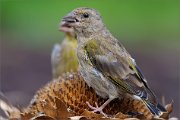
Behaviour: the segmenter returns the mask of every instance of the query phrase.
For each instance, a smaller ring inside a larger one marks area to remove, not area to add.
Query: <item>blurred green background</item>
[[[180,6],[178,0],[153,0],[149,1],[127,0],[116,0],[112,2],[108,1],[82,0],[77,1],[65,0],[63,1],[57,0],[2,0],[2,11],[1,15],[2,19],[2,28],[6,35],[13,37],[13,40],[9,41],[10,42],[17,45],[22,44],[31,48],[32,47],[46,49],[47,45],[49,48],[53,43],[58,41],[64,34],[58,32],[58,24],[62,17],[72,10],[78,7],[83,6],[92,7],[100,11],[106,24],[111,31],[115,35],[120,38],[124,41],[128,41],[131,45],[144,43],[145,45],[152,44],[158,47],[164,47],[168,46],[170,48],[178,47],[180,27],[179,23],[180,19],[179,10],[180,12]]]
[[[108,0],[81,0],[77,1],[73,0],[1,0],[0,4],[1,9],[0,13],[1,19],[1,41],[0,45],[1,55],[1,78],[0,76],[1,84],[1,89],[14,103],[26,105],[31,98],[35,91],[48,81],[51,80],[51,74],[50,59],[51,49],[54,44],[63,40],[63,33],[59,32],[58,29],[61,18],[74,9],[78,7],[91,7],[97,9],[101,14],[105,23],[110,30],[125,46],[130,52],[140,66],[155,92],[159,97],[160,102],[161,100],[161,96],[165,96],[165,97],[169,103],[173,98],[175,105],[175,111],[173,115],[177,116],[180,112],[179,107],[180,81],[180,0],[153,0],[149,1],[145,0],[116,0],[112,1]],[[22,100],[20,96],[21,96],[25,99]]]

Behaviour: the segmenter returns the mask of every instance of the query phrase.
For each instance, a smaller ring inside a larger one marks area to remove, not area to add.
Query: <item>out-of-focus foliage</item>
[[[147,45],[152,44],[158,46],[167,46],[171,48],[178,47],[180,27],[179,23],[180,19],[180,2],[177,0],[154,0],[148,1],[128,0],[116,0],[112,2],[107,0],[103,1],[95,1],[87,0],[85,1],[81,0],[77,1],[67,0],[52,0],[54,1],[46,0],[1,0],[2,18],[2,29],[4,37],[12,37],[13,39],[8,39],[10,43],[22,44],[26,46],[39,48],[44,47],[50,46],[59,39],[63,34],[58,33],[58,24],[61,18],[74,8],[86,6],[94,8],[100,11],[105,22],[108,27],[111,31],[115,35],[123,41],[132,44],[142,44]]]

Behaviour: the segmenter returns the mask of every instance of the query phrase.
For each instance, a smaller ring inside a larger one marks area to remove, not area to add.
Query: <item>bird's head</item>
[[[95,33],[103,29],[104,25],[101,18],[100,14],[95,10],[91,8],[87,8],[83,7],[82,8],[78,8],[74,10],[64,17],[61,22],[61,27],[66,27],[73,28],[76,34],[78,35],[80,33],[86,34],[90,34]]]

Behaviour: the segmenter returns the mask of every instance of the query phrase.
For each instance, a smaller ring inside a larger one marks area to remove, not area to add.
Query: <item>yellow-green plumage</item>
[[[135,92],[128,88],[132,87],[130,86],[125,82],[123,82],[122,78],[119,77],[120,74],[122,75],[122,73],[117,73],[115,72],[117,66],[114,65],[112,65],[114,64],[109,62],[113,61],[112,62],[114,61],[115,64],[118,65],[115,61],[120,60],[126,59],[126,57],[124,57],[118,58],[118,57],[115,52],[116,52],[116,49],[113,50],[115,51],[111,51],[112,47],[111,45],[111,49],[108,44],[109,44],[109,41],[106,41],[101,38],[101,40],[93,40],[93,39],[86,42],[84,47],[88,57],[89,57],[90,62],[87,63],[92,63],[90,64],[94,66],[92,67],[99,69],[99,71],[103,72],[104,77],[105,76],[112,82],[121,88],[125,91],[131,94],[132,94]],[[115,70],[113,70],[114,68]],[[109,67],[110,66],[112,67]]]
[[[81,74],[88,85],[92,87],[96,92],[99,95],[104,98],[109,98],[102,106],[98,107],[98,106],[94,107],[89,104],[87,105],[91,108],[96,112],[98,111],[106,116],[102,111],[105,106],[115,98],[121,98],[125,97],[130,96],[135,99],[140,99],[146,103],[147,107],[151,110],[153,114],[159,115],[161,113],[159,109],[157,109],[157,102],[156,98],[154,94],[150,89],[147,82],[138,66],[137,66],[135,61],[119,41],[114,37],[112,35],[109,31],[104,25],[100,15],[96,10],[89,8],[78,8],[73,11],[63,18],[64,25],[71,27],[73,27],[77,36],[78,43],[77,52],[78,59],[80,66],[80,70]]]
[[[77,70],[78,72],[78,61],[76,53],[77,43],[77,41],[74,36],[66,34],[66,36],[64,40],[63,40],[61,44],[57,44],[55,45],[53,50],[52,53],[51,58],[52,68],[53,78],[57,78],[58,77],[64,73],[72,71],[76,72]]]

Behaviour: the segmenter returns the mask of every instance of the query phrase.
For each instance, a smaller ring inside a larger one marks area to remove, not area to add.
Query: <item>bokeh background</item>
[[[62,17],[75,8],[85,6],[97,9],[101,14],[105,23],[112,33],[121,41],[136,60],[137,64],[140,66],[150,85],[157,95],[160,102],[163,96],[165,97],[166,103],[174,101],[174,109],[173,116],[180,117],[180,4],[179,0],[153,0],[149,1],[131,0],[117,0],[111,1],[105,0],[101,1],[89,0],[81,0],[77,1],[73,0],[1,0],[0,5],[0,15],[1,19],[0,28],[1,33],[0,44],[0,89],[14,105],[25,106],[27,105],[37,90],[51,80],[51,71],[50,58],[51,50],[54,44],[62,41],[64,34],[58,31],[59,23]]]

